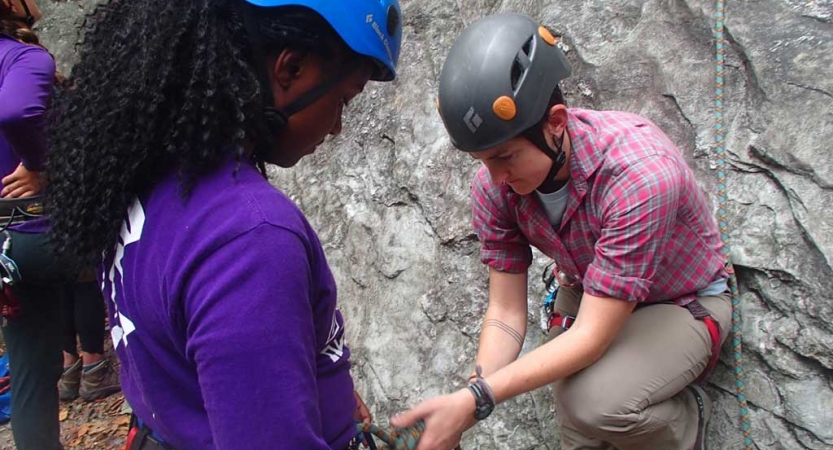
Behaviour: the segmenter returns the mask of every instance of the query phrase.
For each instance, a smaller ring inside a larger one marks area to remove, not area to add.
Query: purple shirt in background
[[[47,51],[40,47],[21,43],[8,36],[0,34],[0,175],[5,176],[13,172],[21,161],[27,169],[34,171],[42,170],[46,152],[46,137],[44,132],[45,112],[52,94],[55,69],[54,61]]]
[[[33,171],[39,171],[43,169],[46,152],[45,113],[52,94],[55,66],[53,59],[45,49],[36,46],[24,44],[6,35],[0,33],[0,179],[13,172],[22,161],[26,168]],[[48,227],[48,221],[40,219],[14,226],[14,230],[28,232],[44,232]]]
[[[336,287],[319,240],[298,207],[265,180],[250,163],[241,163],[235,176],[236,161],[231,160],[199,180],[189,197],[183,201],[176,176],[171,174],[133,204],[125,220],[115,252],[101,267],[102,288],[109,307],[112,339],[121,363],[121,380],[124,393],[138,417],[174,447],[185,449],[344,449],[355,432],[353,386],[341,314],[336,307]]]

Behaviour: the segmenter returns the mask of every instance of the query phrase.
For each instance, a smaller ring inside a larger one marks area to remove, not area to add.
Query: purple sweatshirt
[[[52,94],[55,69],[54,61],[47,51],[40,47],[23,44],[4,34],[0,34],[0,175],[3,177],[13,172],[21,161],[27,169],[34,171],[42,170],[46,151],[46,137],[44,132],[45,114],[49,100]]]
[[[55,69],[54,61],[47,51],[40,47],[21,43],[0,32],[0,179],[12,173],[22,161],[26,168],[33,171],[39,171],[43,169],[46,152],[45,113],[52,94]],[[34,232],[44,232],[48,226],[46,220],[35,220],[18,225],[15,229],[19,231]]]
[[[336,304],[336,287],[318,237],[295,204],[266,181],[253,166],[242,162],[235,177],[236,162],[230,160],[212,173],[201,178],[186,201],[181,196],[176,175],[168,176],[131,206],[112,256],[101,267],[102,288],[109,307],[112,339],[121,362],[121,380],[124,393],[137,416],[172,446],[179,449],[344,449],[354,434],[353,412],[355,408],[348,349],[344,344],[344,325]]]

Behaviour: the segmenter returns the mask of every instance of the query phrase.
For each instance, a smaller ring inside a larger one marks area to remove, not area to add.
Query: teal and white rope
[[[729,283],[732,299],[732,347],[733,353],[736,395],[740,411],[741,428],[744,436],[744,445],[746,450],[751,450],[755,448],[751,435],[751,425],[744,388],[742,361],[742,342],[741,337],[742,319],[740,313],[740,303],[736,276],[729,260],[730,252],[726,206],[728,201],[726,183],[728,169],[725,160],[725,150],[723,116],[724,106],[724,78],[725,40],[724,35],[725,9],[724,0],[717,0],[717,4],[715,22],[716,54],[715,126],[718,185],[718,208],[717,217],[722,240],[724,244],[723,251],[727,260],[730,276]]]

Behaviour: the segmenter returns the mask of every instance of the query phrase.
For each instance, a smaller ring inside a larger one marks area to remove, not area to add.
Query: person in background
[[[79,395],[87,402],[108,396],[121,390],[118,377],[104,354],[106,308],[100,289],[94,281],[87,281],[65,285],[63,310],[64,314],[63,341],[63,372],[58,386],[60,399],[66,401],[76,399]],[[80,342],[81,351],[77,350]]]
[[[17,450],[61,450],[58,414],[59,403],[57,383],[61,375],[61,284],[55,279],[62,270],[53,263],[46,238],[48,222],[41,218],[9,226],[7,220],[1,237],[5,253],[16,265],[23,280],[6,283],[0,291],[0,312],[4,317],[3,334],[10,362],[11,380],[11,422]],[[33,0],[0,0],[0,171],[2,186],[0,203],[42,194],[45,183],[43,174],[47,143],[46,114],[52,96],[55,77],[55,63],[49,53],[41,46],[31,28],[41,15]]]

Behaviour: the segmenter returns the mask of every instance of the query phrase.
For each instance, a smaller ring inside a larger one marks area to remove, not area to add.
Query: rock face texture
[[[479,245],[470,225],[469,184],[480,163],[452,149],[435,109],[437,81],[446,53],[458,32],[477,18],[497,12],[525,12],[562,35],[575,75],[563,85],[570,106],[634,111],[653,120],[665,130],[685,154],[706,192],[716,193],[714,141],[715,42],[713,28],[715,4],[698,0],[464,0],[403,0],[404,40],[399,79],[393,84],[370,84],[350,106],[344,120],[344,131],[291,170],[270,169],[273,183],[295,199],[318,231],[339,284],[341,308],[346,317],[357,385],[379,422],[419,400],[461,387],[472,368],[480,322],[487,301],[487,270],[479,261]],[[828,0],[728,0],[726,22],[725,118],[727,147],[730,243],[740,282],[746,388],[756,443],[762,449],[833,449],[833,216],[828,210],[833,203],[833,79],[829,73],[833,63],[833,4]],[[541,389],[500,405],[494,416],[463,436],[465,449],[561,449],[549,389]],[[43,40],[56,55],[61,70],[69,71],[77,56],[74,48],[84,16],[94,8],[94,2],[40,0],[45,17],[40,26]],[[716,404],[709,434],[710,449],[742,449],[730,349],[727,343],[718,372],[707,387]],[[545,341],[537,325],[542,289],[538,278],[545,261],[537,252],[535,266],[530,270],[529,319],[525,352]]]

